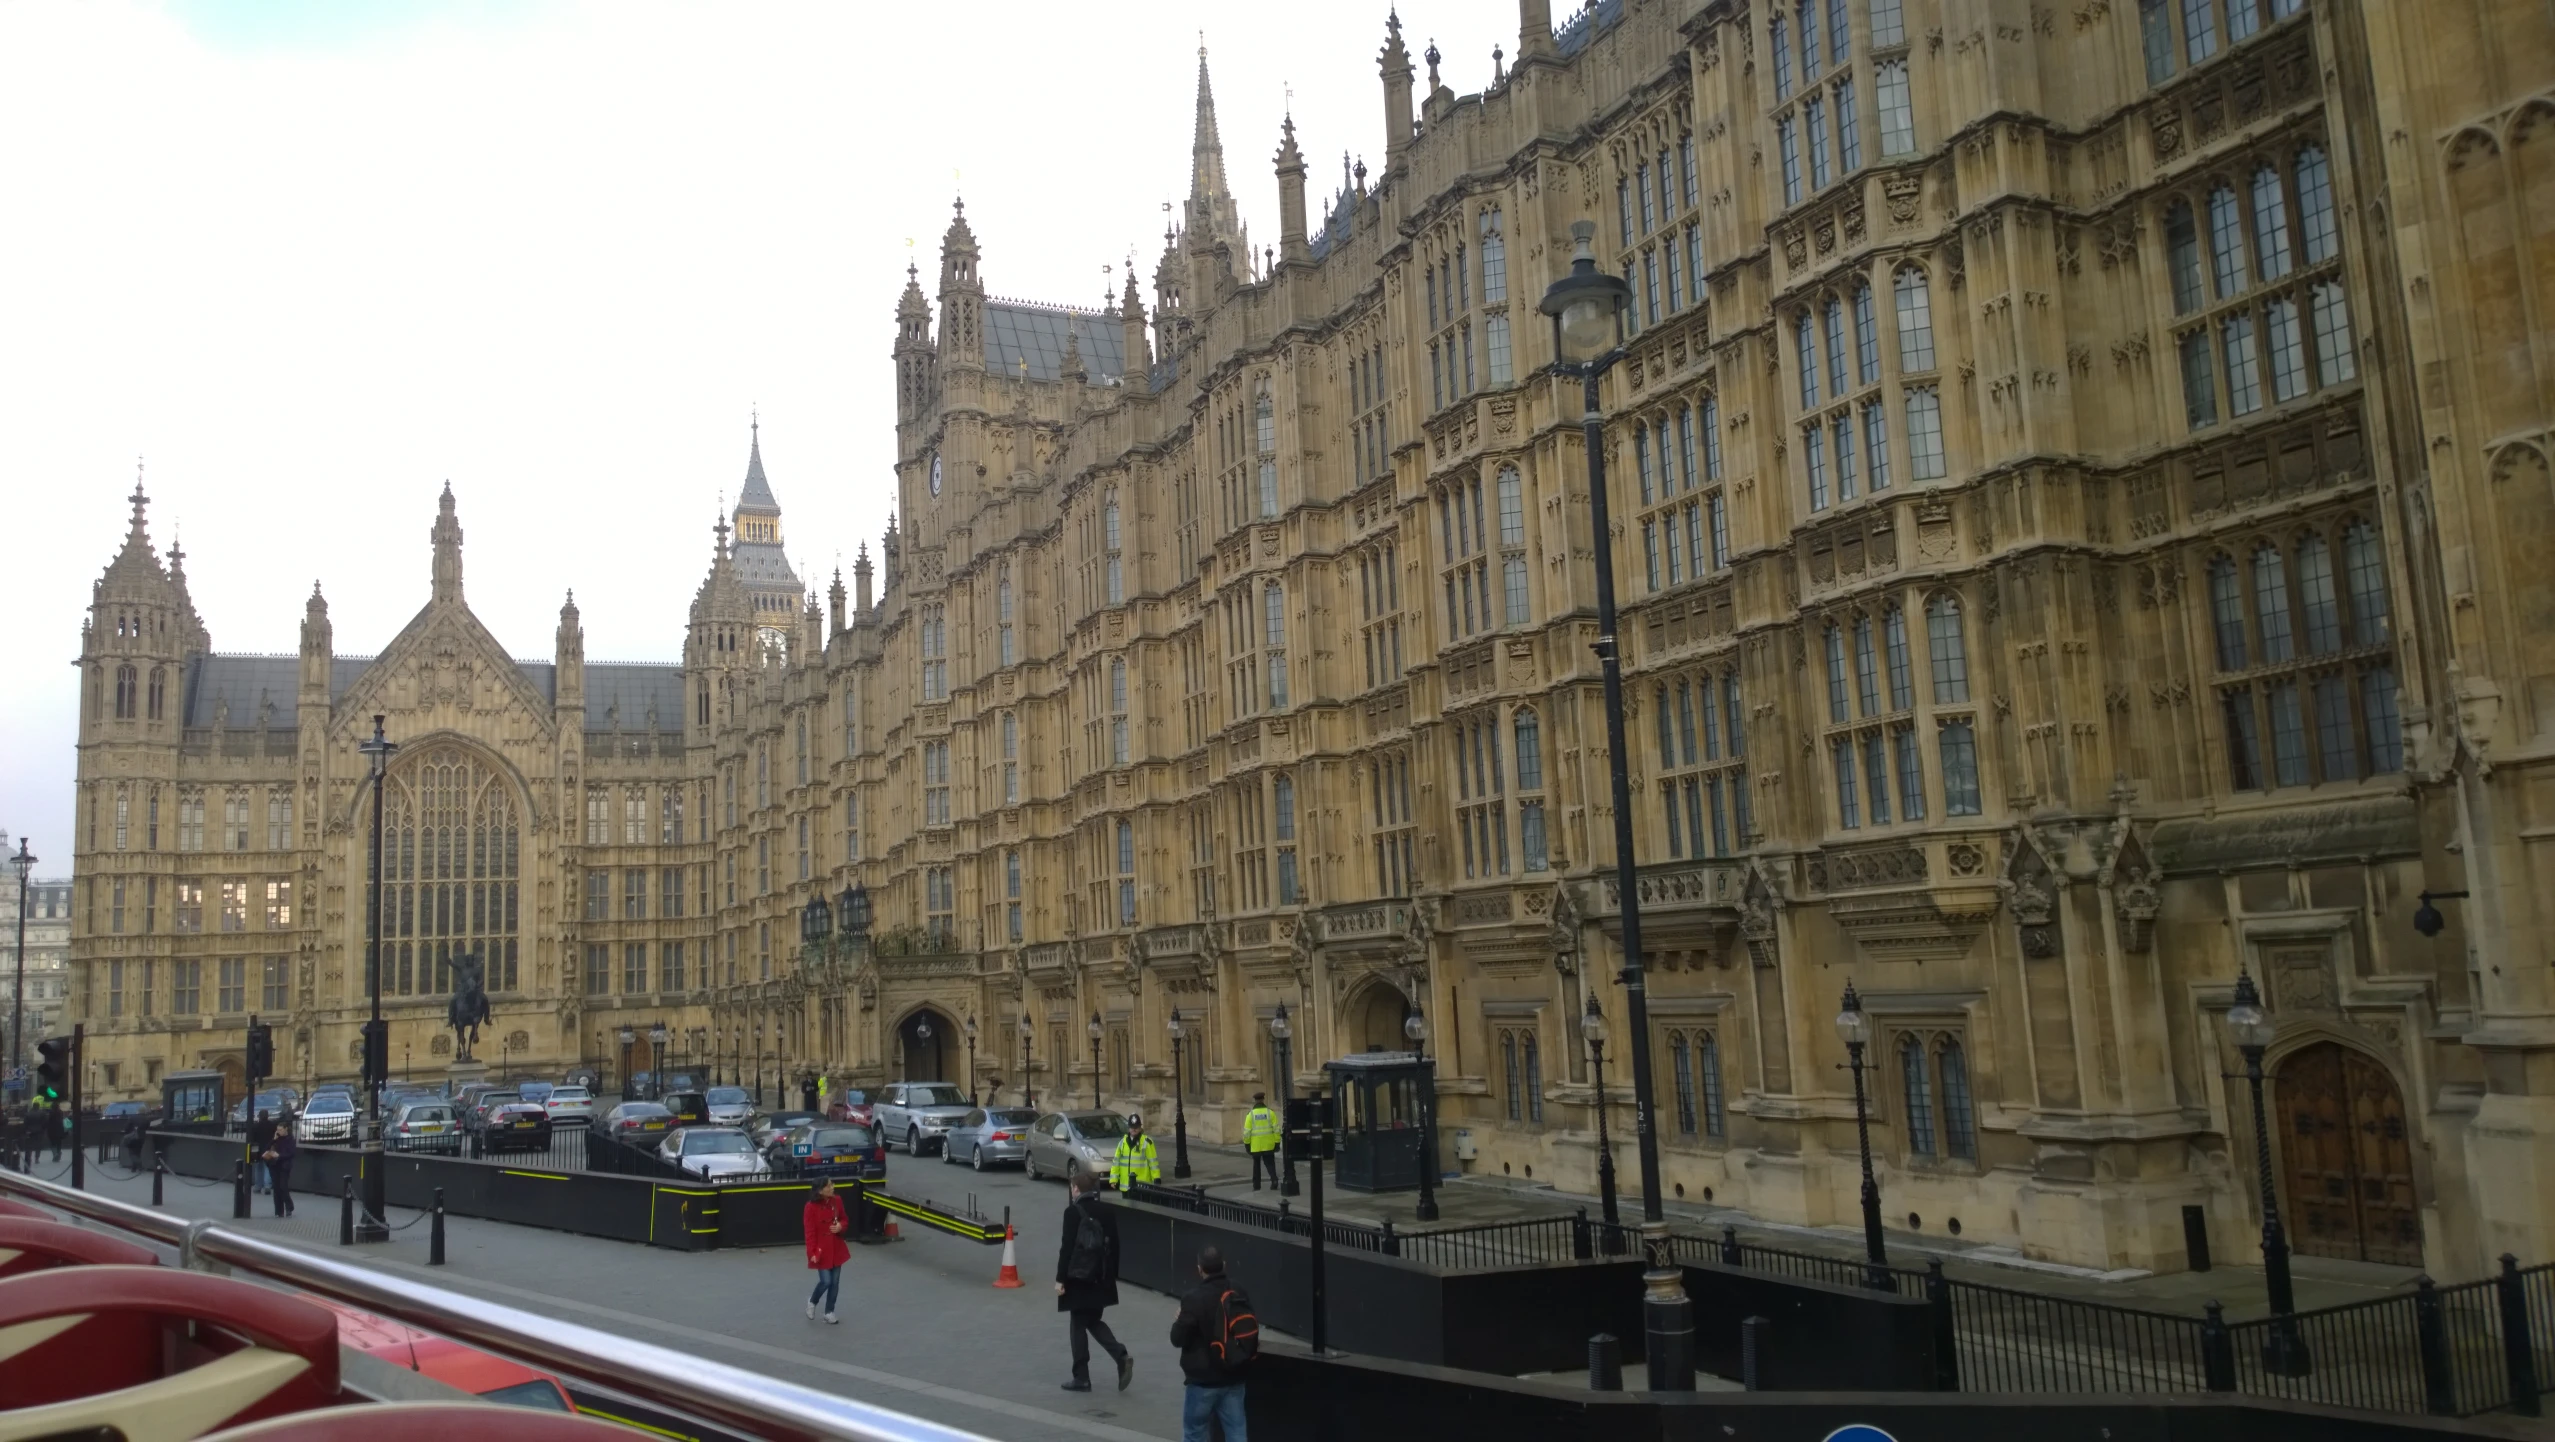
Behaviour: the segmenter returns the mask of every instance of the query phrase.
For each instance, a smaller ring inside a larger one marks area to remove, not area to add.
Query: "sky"
[[[435,498],[448,480],[457,498],[471,608],[516,657],[547,660],[562,598],[575,590],[591,660],[674,661],[722,496],[733,505],[755,413],[790,552],[812,586],[883,532],[893,505],[892,312],[910,260],[933,292],[952,196],[964,195],[991,294],[1096,307],[1133,250],[1148,300],[1169,203],[1187,194],[1199,45],[1207,47],[1229,177],[1255,244],[1276,241],[1274,151],[1291,108],[1318,212],[1339,182],[1342,152],[1381,163],[1384,0],[1300,0],[1287,6],[1038,0],[965,4],[230,0],[154,5],[25,0],[0,13],[0,567],[10,600],[0,651],[0,829],[32,839],[41,875],[69,874],[78,642],[91,587],[122,542],[139,473],[157,546],[183,541],[191,592],[219,652],[292,653],[312,582],[325,589],[340,654],[374,654],[426,602]],[[1440,45],[1446,83],[1465,94],[1489,83],[1494,46],[1515,52],[1516,8],[1502,0],[1398,0],[1410,49]]]

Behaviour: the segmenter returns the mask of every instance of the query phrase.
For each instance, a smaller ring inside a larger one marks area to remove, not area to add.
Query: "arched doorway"
[[[1378,980],[1362,993],[1350,1018],[1350,1034],[1356,1051],[1407,1051],[1410,1047],[1403,1028],[1411,1007],[1406,997],[1392,985]]]
[[[934,1010],[925,1007],[908,1016],[898,1027],[903,1081],[951,1081],[949,1061],[955,1025],[950,1019]]]
[[[2294,1249],[2303,1254],[2412,1266],[2423,1262],[2422,1237],[2403,1099],[2386,1067],[2368,1055],[2335,1042],[2321,1042],[2292,1053],[2278,1065],[2275,1094]]]

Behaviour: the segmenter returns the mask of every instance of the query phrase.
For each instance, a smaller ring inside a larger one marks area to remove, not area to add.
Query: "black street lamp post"
[[[1880,1209],[1880,1195],[1871,1158],[1865,1057],[1871,1034],[1871,1022],[1861,1007],[1856,989],[1848,982],[1836,1024],[1848,1052],[1847,1068],[1852,1074],[1861,1168],[1861,1210],[1867,1258],[1866,1284],[1876,1290],[1895,1290],[1895,1282],[1887,1266]]]
[[[2260,993],[2248,970],[2240,970],[2225,1022],[2244,1059],[2253,1113],[2262,1214],[2261,1242],[2269,1306],[2273,1314],[2263,1345],[2262,1366],[2270,1374],[2293,1377],[2308,1375],[2312,1369],[2312,1355],[2297,1327],[2289,1251],[2279,1213],[2265,1101],[2264,1055],[2277,1027],[2262,1005]]]
[[[1175,1106],[1174,1126],[1175,1152],[1173,1175],[1175,1179],[1186,1180],[1192,1175],[1188,1157],[1184,1099],[1185,1069],[1183,1058],[1184,1027],[1176,1009],[1171,1012],[1169,1026],[1174,1065],[1173,1086]]]
[[[1609,1035],[1597,997],[1592,989],[1587,998],[1582,1021],[1583,1033],[1591,1054],[1596,1106],[1598,1138],[1598,1174],[1602,1213],[1606,1229],[1603,1250],[1608,1255],[1618,1254],[1623,1246],[1615,1165],[1611,1150],[1608,1122],[1608,1099],[1605,1082],[1604,1049]]]
[[[634,1099],[636,1093],[636,1086],[630,1063],[631,1052],[635,1041],[635,1031],[627,1024],[618,1027],[617,1034],[620,1050],[621,1093],[624,1100]],[[662,1095],[661,1078],[656,1078],[660,1085],[658,1089]]]
[[[1633,808],[1630,786],[1609,503],[1606,483],[1600,382],[1604,372],[1623,356],[1622,315],[1631,298],[1631,283],[1598,268],[1593,253],[1594,224],[1582,221],[1571,226],[1574,249],[1570,272],[1549,286],[1538,308],[1552,318],[1556,375],[1576,375],[1583,383],[1583,449],[1587,458],[1598,636],[1594,644],[1602,674],[1623,966],[1619,977],[1627,992],[1638,1155],[1643,1191],[1645,1350],[1651,1391],[1691,1391],[1694,1387],[1693,1316],[1664,1216],[1652,1080],[1644,953],[1641,941]]]
[[[1101,1050],[1104,1027],[1099,1014],[1095,1011],[1086,1027],[1092,1054],[1092,1065],[1093,1109],[1098,1110],[1101,1104],[1100,1082],[1101,1076]]]
[[[362,1212],[354,1231],[358,1242],[385,1242],[390,1238],[386,1220],[386,1157],[380,1101],[381,1088],[387,1083],[387,1028],[381,1012],[383,821],[386,767],[399,746],[386,740],[383,715],[375,715],[373,735],[356,749],[369,759],[374,805],[369,882],[370,895],[367,969],[370,1015],[364,1030],[364,1075],[370,1136],[361,1168]]]
[[[1281,1000],[1268,1024],[1268,1032],[1272,1042],[1283,1118],[1286,1103],[1292,1100],[1293,1072],[1291,1054],[1291,1025],[1285,1004]],[[1295,1170],[1292,1149],[1281,1147],[1283,1159],[1278,1191],[1281,1198],[1299,1195],[1300,1189]]]
[[[20,852],[8,859],[18,872],[19,888],[11,1028],[9,1046],[9,1066],[11,1074],[20,1078],[16,1085],[23,1094],[32,1095],[32,1084],[23,1077],[23,1023],[24,1019],[26,926],[31,872],[38,859],[30,851],[28,838],[21,837]]]
[[[1415,1210],[1416,1220],[1433,1222],[1441,1217],[1436,1195],[1438,1165],[1435,1147],[1434,1118],[1436,1103],[1433,1065],[1426,1053],[1428,1029],[1424,1014],[1414,1005],[1406,1016],[1403,1027],[1406,1037],[1413,1043],[1416,1059],[1422,1066],[1419,1125],[1420,1193]]]
[[[1019,1029],[1023,1059],[1021,1077],[1024,1097],[1022,1105],[1034,1108],[1036,1099],[1032,1069],[1034,1029],[1032,1021],[1025,1009],[1019,1021]]]
[[[963,1030],[967,1052],[967,1074],[969,1102],[971,1106],[978,1105],[975,1072],[975,1057],[978,1028],[974,1018],[971,1014],[964,1022]]]
[[[652,1069],[659,1081],[661,1092],[669,1071],[666,1054],[670,1034],[662,1021],[652,1024],[648,1034],[652,1049],[651,1053]]]

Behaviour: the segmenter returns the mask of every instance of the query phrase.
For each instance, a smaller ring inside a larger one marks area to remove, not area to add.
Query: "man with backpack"
[[[1115,1360],[1118,1390],[1126,1390],[1134,1369],[1132,1353],[1119,1342],[1101,1316],[1103,1309],[1118,1303],[1119,1236],[1115,1218],[1095,1197],[1102,1179],[1088,1172],[1077,1172],[1072,1180],[1073,1196],[1065,1211],[1056,1277],[1057,1309],[1068,1314],[1072,1376],[1062,1389],[1074,1392],[1092,1391],[1089,1369],[1089,1348],[1092,1337]]]
[[[1182,1442],[1207,1442],[1210,1418],[1220,1425],[1224,1442],[1247,1442],[1243,1378],[1249,1361],[1258,1354],[1259,1327],[1247,1296],[1230,1282],[1218,1247],[1202,1247],[1195,1262],[1200,1283],[1184,1295],[1170,1334],[1171,1343],[1180,1349],[1185,1385]]]

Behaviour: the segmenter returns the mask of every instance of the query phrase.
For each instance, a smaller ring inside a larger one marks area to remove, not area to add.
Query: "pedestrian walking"
[[[1253,1094],[1254,1107],[1245,1117],[1245,1139],[1252,1166],[1252,1190],[1260,1190],[1263,1169],[1273,1187],[1279,1182],[1278,1157],[1280,1126],[1276,1113],[1267,1106],[1265,1092],[1257,1092]]]
[[[805,1308],[808,1319],[817,1317],[821,1300],[825,1322],[839,1325],[838,1307],[841,1271],[850,1256],[847,1240],[851,1224],[831,1178],[819,1180],[803,1210],[803,1228],[807,1250],[808,1265],[818,1276]]]
[[[1140,1113],[1131,1113],[1127,1119],[1127,1129],[1118,1142],[1113,1155],[1110,1174],[1110,1185],[1123,1194],[1133,1183],[1157,1183],[1160,1178],[1158,1156],[1153,1140],[1143,1131],[1143,1119]]]
[[[72,1117],[68,1101],[57,1102],[48,1119],[48,1130],[51,1136],[51,1161],[61,1162],[65,1145],[72,1132]]]
[[[1230,1282],[1219,1248],[1204,1246],[1196,1257],[1197,1284],[1183,1295],[1169,1338],[1179,1350],[1185,1384],[1181,1442],[1208,1442],[1210,1419],[1221,1426],[1224,1442],[1246,1442],[1243,1376],[1250,1360],[1258,1354],[1259,1327],[1247,1296]]]
[[[273,1200],[273,1209],[275,1217],[288,1218],[294,1215],[294,1201],[291,1184],[291,1168],[299,1148],[290,1111],[273,1128],[269,1144],[263,1154]]]
[[[1118,1303],[1119,1236],[1115,1218],[1097,1199],[1098,1177],[1078,1172],[1072,1179],[1073,1196],[1065,1210],[1055,1283],[1059,1310],[1068,1314],[1072,1376],[1062,1389],[1073,1392],[1091,1391],[1089,1345],[1094,1338],[1116,1364],[1118,1389],[1124,1391],[1132,1380],[1134,1362],[1131,1352],[1118,1341],[1102,1316],[1103,1310]]]
[[[276,1128],[270,1113],[260,1109],[248,1130],[248,1149],[251,1161],[251,1188],[254,1193],[266,1193],[269,1185],[269,1165],[266,1159],[274,1140]]]

